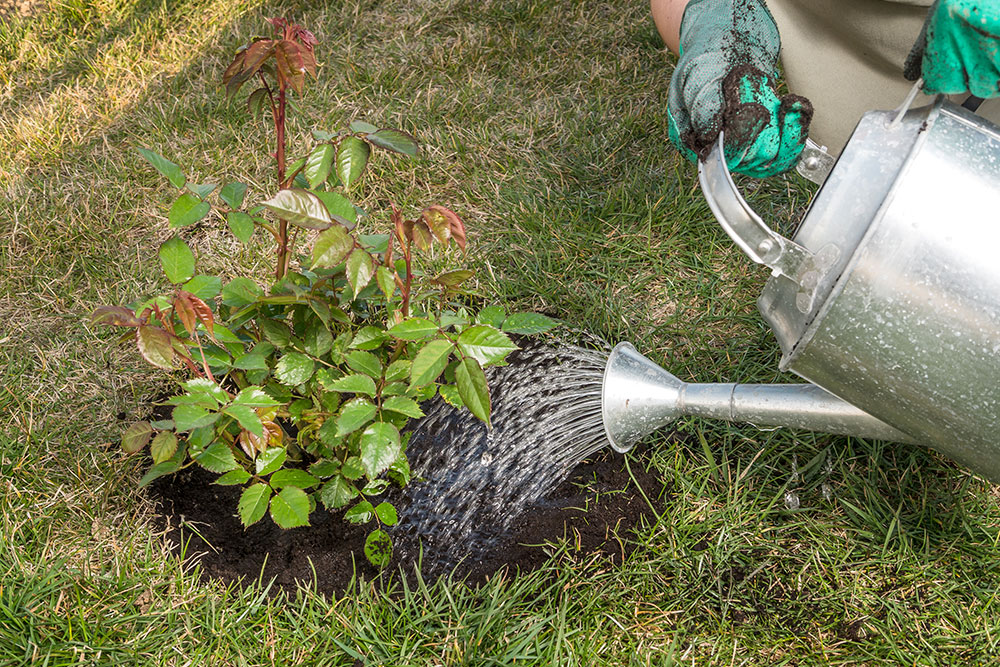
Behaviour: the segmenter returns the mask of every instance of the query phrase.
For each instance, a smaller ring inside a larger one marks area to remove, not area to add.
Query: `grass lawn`
[[[173,558],[152,523],[153,506],[136,487],[143,466],[117,449],[122,424],[145,417],[163,379],[85,317],[97,305],[127,303],[164,288],[155,249],[169,234],[165,213],[173,192],[133,149],[150,146],[181,165],[195,183],[228,176],[251,183],[251,197],[269,197],[269,164],[257,148],[268,135],[266,125],[249,121],[239,103],[227,104],[216,82],[241,38],[266,31],[263,16],[287,15],[315,31],[321,75],[293,119],[292,138],[307,141],[309,128],[336,129],[355,118],[402,127],[420,138],[425,150],[420,160],[377,160],[360,203],[371,211],[441,202],[464,216],[482,293],[514,307],[538,309],[613,341],[627,340],[686,381],[779,381],[777,345],[752,304],[767,274],[749,264],[714,222],[696,186],[695,171],[668,146],[665,101],[671,66],[643,2],[551,0],[426,0],[263,3],[255,0],[53,0],[31,20],[0,20],[0,665],[63,664],[265,665],[442,664],[636,665],[993,664],[999,639],[1000,498],[992,486],[922,448],[688,420],[660,436],[649,462],[674,490],[658,521],[643,530],[633,556],[620,568],[585,560],[563,543],[545,568],[523,578],[498,578],[476,591],[452,580],[384,592],[360,581],[352,594],[332,601],[304,588],[296,596],[274,597],[265,581],[241,590],[207,582]],[[217,223],[189,231],[202,268],[228,275],[259,275],[271,257],[236,243]],[[762,216],[785,227],[802,211],[811,192],[797,176],[743,183]]]

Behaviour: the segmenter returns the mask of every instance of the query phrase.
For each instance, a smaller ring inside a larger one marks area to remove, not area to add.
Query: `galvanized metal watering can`
[[[1000,128],[941,98],[928,107],[865,114],[818,192],[792,241],[771,231],[740,196],[727,169],[720,140],[698,171],[703,193],[720,224],[750,258],[773,271],[757,303],[783,351],[780,367],[803,377],[808,384],[772,385],[684,384],[624,343],[614,349],[605,371],[602,405],[605,428],[612,446],[624,452],[640,438],[682,415],[692,415],[929,445],[995,482],[1000,482]],[[805,167],[823,171],[822,156],[805,156]]]

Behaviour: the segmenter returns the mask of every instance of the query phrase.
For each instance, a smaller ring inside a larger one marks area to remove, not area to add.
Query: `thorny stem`
[[[285,182],[285,128],[286,94],[284,83],[279,81],[278,100],[273,110],[277,145],[276,150],[277,172],[279,188],[284,189],[288,186]],[[279,219],[277,259],[275,274],[276,279],[282,278],[286,272],[289,259],[288,228],[287,220]]]

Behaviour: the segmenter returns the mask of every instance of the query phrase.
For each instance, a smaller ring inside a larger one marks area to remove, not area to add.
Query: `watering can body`
[[[758,300],[759,309],[775,334],[782,351],[781,366],[907,435],[909,440],[930,446],[997,482],[1000,477],[1000,129],[942,98],[920,109],[866,113],[820,189],[792,240],[777,235],[756,216],[739,194],[725,166],[721,142],[699,169],[703,191],[721,225],[751,258],[772,268],[772,274]]]

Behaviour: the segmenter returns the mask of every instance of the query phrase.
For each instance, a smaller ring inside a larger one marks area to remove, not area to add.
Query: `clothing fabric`
[[[810,129],[810,138],[838,155],[864,112],[875,109],[893,109],[899,106],[913,85],[903,78],[903,65],[923,26],[931,0],[766,0],[778,26],[781,37],[781,63],[790,92],[807,97],[813,103],[814,113]],[[1000,97],[984,101],[977,113],[1000,125]],[[933,98],[920,94],[912,106],[928,104]],[[959,95],[950,98],[959,103],[967,96]]]

